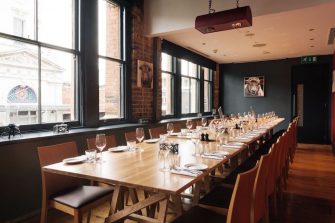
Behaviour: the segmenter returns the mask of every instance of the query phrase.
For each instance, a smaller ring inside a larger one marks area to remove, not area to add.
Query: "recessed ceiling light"
[[[267,51],[263,51],[263,54],[270,54],[272,52]]]
[[[263,47],[267,45],[264,43],[257,43],[252,46],[254,47]]]
[[[206,45],[205,41],[204,43],[203,41],[202,45]]]
[[[315,46],[313,45],[309,46],[312,48]]]
[[[315,40],[313,39],[315,38],[310,38],[311,41]]]
[[[310,28],[309,31],[314,31],[315,29],[314,28]]]
[[[214,49],[213,52],[213,53],[217,53],[218,51],[218,49]]]
[[[245,34],[245,36],[250,37],[256,35],[253,33],[249,33]]]
[[[223,54],[223,56],[228,56],[225,54]]]

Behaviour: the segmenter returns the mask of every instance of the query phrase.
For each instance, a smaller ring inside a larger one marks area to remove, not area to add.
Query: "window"
[[[162,116],[169,116],[174,115],[174,83],[176,74],[175,71],[175,58],[165,53],[162,53],[162,61],[161,65],[162,73],[162,108],[161,106],[162,112]]]
[[[191,62],[182,59],[180,60],[181,72],[181,113],[183,114],[196,113],[200,112],[199,103],[199,89],[200,83],[199,66]]]
[[[204,108],[204,112],[211,112],[212,107],[212,103],[213,81],[213,70],[205,67],[201,69],[203,69],[204,79],[204,97],[203,102]]]
[[[77,59],[79,55],[77,40],[78,38],[75,31],[77,14],[75,8],[76,0],[1,0],[0,15],[1,21],[9,21],[0,23],[0,81],[1,85],[0,92],[0,127],[13,123],[20,125],[27,125],[68,121],[78,121],[77,110]]]
[[[99,116],[100,120],[116,119],[120,119],[124,118],[124,89],[123,85],[125,78],[125,56],[123,51],[124,47],[124,11],[123,7],[115,3],[104,0],[99,0],[99,51]]]

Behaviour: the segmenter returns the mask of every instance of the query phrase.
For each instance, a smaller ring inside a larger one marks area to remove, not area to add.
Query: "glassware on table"
[[[144,139],[144,129],[142,128],[136,128],[136,138],[140,144]],[[140,152],[144,151],[141,147],[139,150]]]
[[[161,145],[160,143],[159,152],[159,158],[163,157],[164,161],[163,160],[164,164],[162,170],[163,171],[165,172],[170,171],[170,168],[167,162],[168,156],[170,152],[169,147],[168,149],[168,144],[166,143],[162,143]]]
[[[167,132],[170,136],[172,132],[173,134],[174,128],[173,123],[168,123],[167,126]]]
[[[189,132],[191,131],[193,124],[192,119],[191,121],[190,119],[186,121],[186,127],[188,128]]]
[[[202,118],[201,121],[202,126],[205,127],[207,124],[207,119],[206,118]]]
[[[130,152],[134,152],[136,149],[136,141],[134,140],[128,140],[127,142],[127,146]]]
[[[89,150],[85,150],[85,154],[87,158],[87,161],[90,163],[94,163],[96,160],[96,156],[97,152],[96,154],[97,151],[94,149],[87,149]]]
[[[179,155],[177,151],[177,153],[172,151],[170,151],[170,153],[168,157],[169,159],[169,165],[170,169],[176,169],[180,168],[180,155]]]
[[[99,162],[102,163],[103,161],[102,156],[102,152],[106,146],[106,138],[105,134],[97,134],[96,137],[96,143],[95,141],[96,146],[100,152],[100,157]]]

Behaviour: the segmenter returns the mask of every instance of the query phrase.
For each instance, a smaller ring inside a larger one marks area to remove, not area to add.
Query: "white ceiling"
[[[192,26],[186,24],[186,18],[183,19],[184,23],[183,28],[176,26],[173,30],[173,24],[169,26],[169,21],[164,21],[166,28],[160,30],[156,33],[151,32],[150,36],[159,36],[186,48],[196,51],[219,63],[235,63],[279,59],[311,55],[317,55],[334,54],[335,45],[328,45],[328,39],[330,28],[335,27],[335,1],[314,1],[314,5],[309,1],[304,0],[309,7],[304,7],[307,5],[292,5],[293,8],[285,8],[277,6],[272,8],[269,3],[266,7],[255,0],[250,4],[253,14],[253,26],[251,27],[208,34],[203,34],[193,28],[194,24],[194,19]],[[253,2],[257,5],[258,16],[254,15]],[[263,44],[267,45],[263,47],[253,47],[254,44]],[[315,2],[324,2],[321,4],[315,5]],[[305,2],[301,0],[291,2]],[[267,10],[266,8],[271,8],[274,10]],[[151,24],[146,18],[147,24]],[[250,33],[253,36],[245,36]],[[174,22],[178,19],[174,17]],[[161,23],[163,22],[161,17]]]

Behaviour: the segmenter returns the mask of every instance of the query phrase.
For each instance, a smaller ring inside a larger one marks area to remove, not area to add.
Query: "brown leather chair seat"
[[[78,208],[99,198],[110,193],[112,193],[113,189],[111,188],[106,187],[90,186],[81,186],[56,194],[50,198],[56,201],[74,208]]]
[[[230,188],[222,186],[218,186],[214,188],[199,201],[199,204],[214,206],[228,209],[229,207],[230,202],[233,190],[233,188]]]
[[[198,206],[194,206],[188,211],[173,221],[173,223],[222,223],[226,222],[226,216],[222,215],[219,214],[204,208],[202,208]]]

